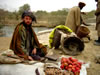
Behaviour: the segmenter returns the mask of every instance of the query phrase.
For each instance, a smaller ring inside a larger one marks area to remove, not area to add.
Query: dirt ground
[[[95,30],[95,24],[91,24],[93,25],[87,27],[90,29],[91,33],[90,32],[91,41],[87,43],[85,43],[85,48],[83,52],[79,55],[75,56],[71,56],[73,57],[84,61],[85,62],[90,62],[90,66],[87,70],[87,72],[88,74],[86,75],[100,75],[100,64],[97,64],[95,61],[95,57],[98,55],[100,55],[100,46],[96,46],[93,44],[95,39],[97,39],[97,34]],[[7,50],[9,47],[11,39],[11,37],[0,37],[0,52]],[[48,46],[48,38],[49,34],[47,33],[44,34],[46,35],[39,35],[38,37],[40,42],[44,44],[47,44]],[[55,50],[58,51],[60,50]]]

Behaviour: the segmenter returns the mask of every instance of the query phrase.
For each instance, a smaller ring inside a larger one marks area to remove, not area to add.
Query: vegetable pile
[[[67,58],[63,57],[61,59],[61,64],[60,68],[63,70],[65,70],[70,71],[74,73],[74,75],[79,75],[80,73],[80,71],[82,64],[83,63],[78,61],[78,60],[71,57]]]

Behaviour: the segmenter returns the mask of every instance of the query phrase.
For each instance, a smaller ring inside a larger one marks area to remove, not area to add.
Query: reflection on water
[[[15,27],[16,26],[5,26],[1,28],[0,31],[0,37],[12,37]],[[36,33],[36,34],[40,31],[41,31],[49,29],[50,28],[44,27],[33,27],[33,28]]]

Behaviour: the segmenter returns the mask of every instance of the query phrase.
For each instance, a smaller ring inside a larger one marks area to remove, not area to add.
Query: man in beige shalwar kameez
[[[72,29],[73,32],[76,32],[78,27],[79,26],[83,23],[84,25],[84,23],[81,16],[81,10],[86,4],[82,2],[79,2],[78,6],[75,6],[69,10],[66,21],[65,25],[71,29]]]
[[[98,38],[98,40],[95,40],[94,44],[97,45],[99,45],[100,47],[100,0],[95,0],[97,3],[97,8],[95,13],[96,17],[96,27]]]

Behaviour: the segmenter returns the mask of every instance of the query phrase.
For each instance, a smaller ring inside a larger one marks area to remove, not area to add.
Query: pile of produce
[[[44,73],[45,71],[45,75],[73,75],[73,73],[71,72],[66,71],[62,71],[62,70],[56,67],[47,67],[46,69],[45,67]]]
[[[66,70],[74,73],[74,75],[80,75],[80,71],[82,64],[83,63],[78,61],[78,60],[71,57],[67,58],[63,57],[61,59],[61,64],[60,68],[63,70]]]

